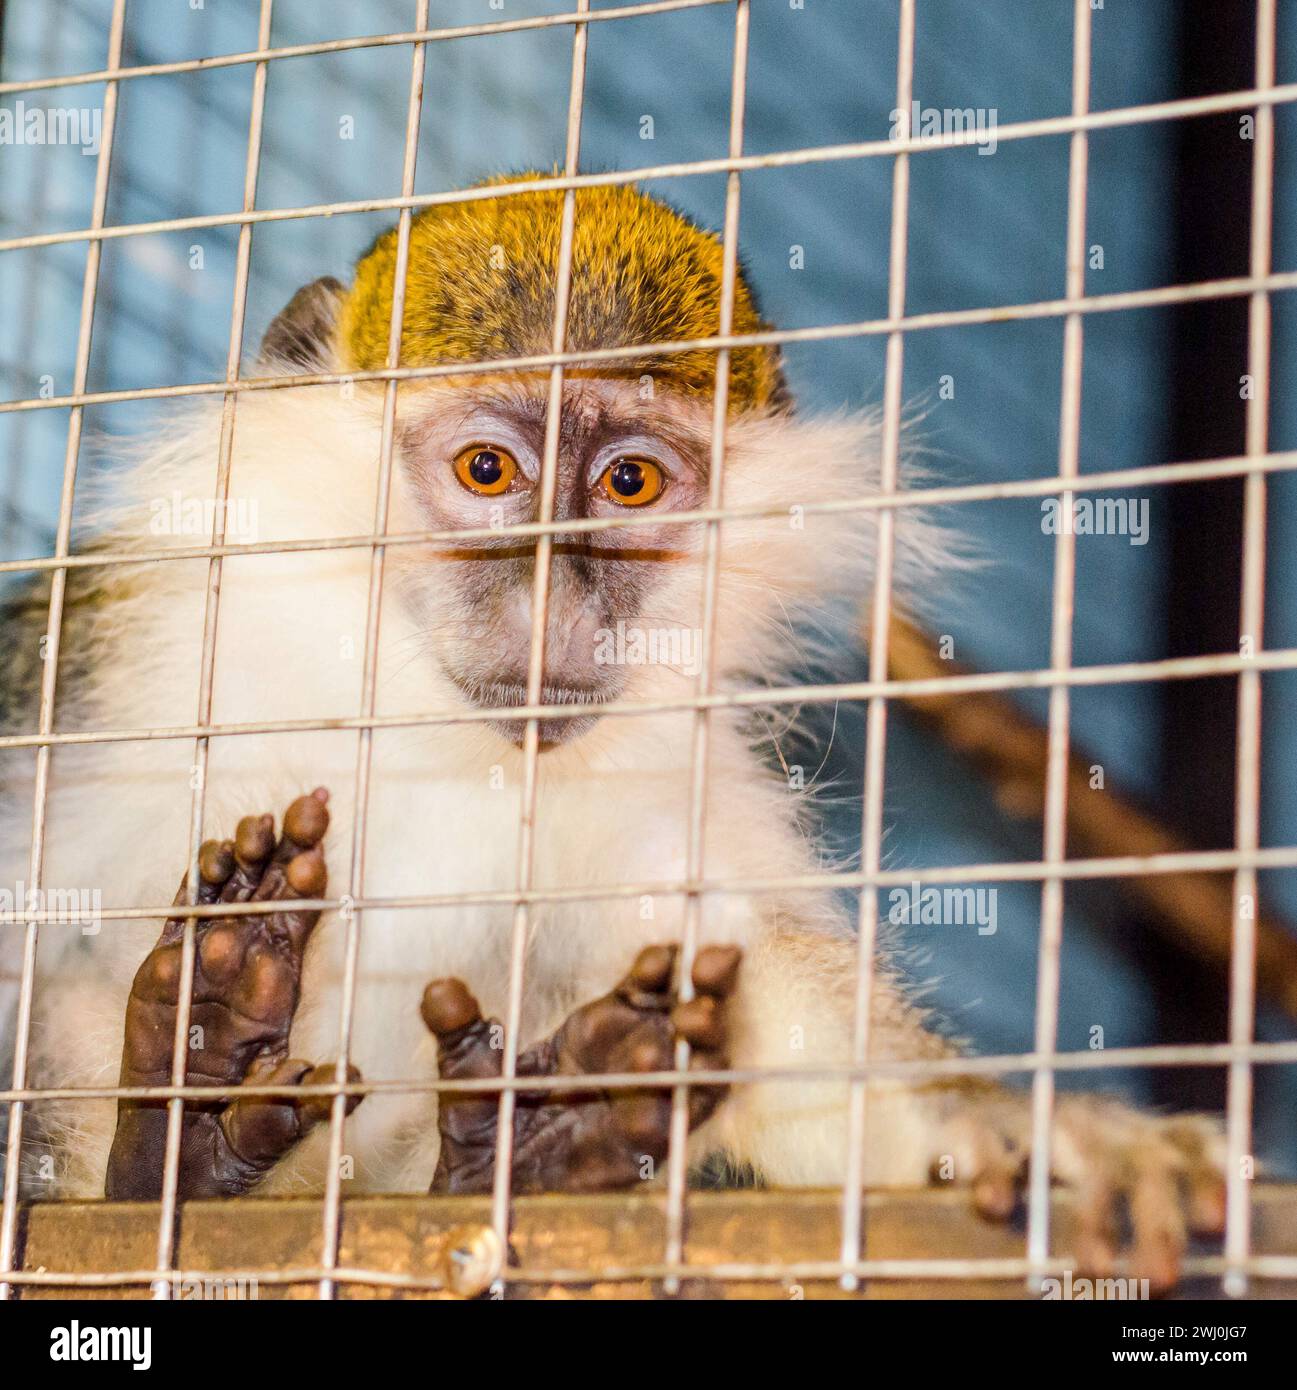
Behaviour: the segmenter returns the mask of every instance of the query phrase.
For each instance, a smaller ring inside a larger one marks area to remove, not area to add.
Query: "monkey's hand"
[[[690,1042],[694,1068],[719,1069],[726,1067],[726,1003],[735,985],[741,954],[736,947],[707,947],[698,952],[692,974],[696,998],[677,1004],[672,987],[676,948],[658,945],[641,951],[627,977],[610,993],[575,1011],[549,1038],[518,1056],[518,1075],[534,1076],[671,1071],[677,1038]],[[515,1192],[592,1191],[620,1188],[651,1178],[667,1151],[672,1092],[662,1088],[608,1089],[592,1083],[591,1088],[545,1094],[518,1092],[511,1185]],[[443,1094],[439,1102],[440,1157],[431,1190],[451,1193],[490,1191],[493,1176],[499,1103],[498,1091]],[[429,983],[422,1000],[422,1016],[438,1041],[440,1075],[444,1079],[497,1077],[502,1067],[499,1026],[482,1018],[477,1002],[460,980],[444,979]],[[691,1129],[709,1117],[723,1098],[725,1087],[690,1087],[689,1116]]]
[[[1202,1116],[1159,1117],[1104,1096],[1067,1094],[1057,1096],[1051,1150],[1052,1181],[1075,1192],[1077,1272],[1091,1278],[1115,1277],[1119,1255],[1127,1250],[1132,1276],[1148,1279],[1151,1292],[1164,1293],[1177,1283],[1189,1235],[1218,1235],[1224,1224],[1223,1142],[1217,1122]],[[952,1101],[943,1130],[948,1152],[933,1162],[933,1180],[971,1178],[974,1206],[986,1218],[1003,1222],[1015,1213],[1026,1173],[1031,1143],[1030,1094],[989,1086],[975,1098]]]
[[[198,919],[186,1085],[235,1086],[244,1083],[293,1085],[334,1081],[335,1068],[288,1059],[288,1036],[299,997],[303,952],[320,915],[316,911],[289,911]],[[253,1188],[319,1119],[331,1113],[329,1098],[252,1097],[185,1103],[182,1122],[178,1194],[182,1198],[243,1194]],[[276,843],[272,815],[244,817],[233,841],[204,843],[200,852],[199,904],[261,902],[321,896],[328,878],[320,843],[328,826],[327,792],[322,788],[293,802],[284,816],[284,836]],[[180,982],[183,918],[169,919],[156,946],[137,971],[128,1001],[121,1075],[122,1085],[151,1086],[169,1084]],[[166,1101],[121,1100],[106,1179],[107,1198],[152,1199],[160,1195],[167,1124]],[[176,905],[188,902],[183,882]]]

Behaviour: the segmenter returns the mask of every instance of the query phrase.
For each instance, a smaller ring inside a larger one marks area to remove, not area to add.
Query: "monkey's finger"
[[[1148,1155],[1141,1159],[1129,1198],[1130,1214],[1134,1237],[1133,1265],[1136,1277],[1147,1279],[1153,1294],[1165,1293],[1178,1282],[1181,1264],[1187,1245],[1187,1233],[1179,1193],[1178,1176],[1173,1166],[1160,1155]]]
[[[219,901],[223,887],[234,869],[233,843],[210,840],[203,843],[199,852],[199,884],[196,900],[198,904],[207,905]],[[180,940],[183,933],[184,917],[168,919],[165,923],[159,944],[171,944]],[[173,901],[174,906],[187,906],[189,902],[188,891],[188,873],[182,879]],[[203,925],[203,919],[199,919],[199,926]]]
[[[235,865],[222,890],[220,902],[245,902],[251,899],[262,879],[263,869],[275,846],[274,823],[272,815],[246,816],[238,823],[233,843]]]
[[[301,851],[314,848],[323,838],[328,828],[330,819],[327,807],[329,793],[325,787],[317,787],[313,792],[297,798],[289,807],[283,817],[283,835],[275,853],[276,860],[286,862]]]
[[[713,996],[700,994],[692,1000],[677,1005],[672,1014],[672,1024],[676,1036],[688,1042],[692,1050],[689,1061],[689,1070],[725,1070],[729,1065],[727,1050],[727,1023],[724,1003]],[[725,1096],[727,1089],[726,1085],[690,1086],[688,1096],[690,1129],[695,1128],[712,1114]]]
[[[952,1176],[969,1177],[973,1209],[985,1219],[997,1222],[1008,1221],[1017,1208],[1020,1191],[1025,1177],[1027,1148],[1020,1127],[1020,1117],[1013,1108],[997,1107],[989,1110],[979,1117],[969,1115],[955,1119],[947,1138],[951,1151],[934,1159],[931,1172],[934,1182]],[[944,1170],[943,1161],[946,1157],[952,1161],[952,1169]]]
[[[742,958],[742,949],[732,945],[713,945],[702,948],[696,956],[692,972],[692,980],[697,994],[720,999],[726,998],[733,992]]]
[[[615,987],[613,994],[634,1008],[660,1010],[668,1006],[678,948],[671,945],[656,945],[644,948],[639,953],[626,977]]]
[[[1099,1163],[1085,1175],[1079,1186],[1074,1207],[1077,1231],[1075,1244],[1079,1271],[1087,1278],[1111,1278],[1116,1270],[1120,1236],[1117,1189],[1111,1177]]]
[[[1018,1205],[1018,1185],[1016,1173],[997,1168],[988,1168],[979,1173],[974,1182],[972,1193],[974,1207],[978,1214],[990,1221],[1005,1222],[1011,1218]]]
[[[481,1019],[481,1012],[477,1001],[462,981],[454,978],[440,978],[432,981],[426,986],[421,1002],[421,1014],[426,1025],[438,1038],[455,1034]]]
[[[236,860],[242,865],[259,865],[265,862],[273,851],[275,842],[273,816],[268,813],[243,817],[237,825],[234,840]]]
[[[1195,1235],[1209,1236],[1220,1235],[1224,1229],[1226,1214],[1226,1186],[1223,1176],[1214,1170],[1200,1170],[1192,1173],[1188,1178],[1188,1220],[1190,1229]]]
[[[1187,1190],[1186,1200],[1188,1225],[1193,1234],[1206,1236],[1219,1235],[1223,1230],[1225,1222],[1226,1191],[1222,1168],[1221,1138],[1217,1126],[1198,1117],[1188,1116],[1168,1121],[1163,1130],[1164,1137],[1170,1141],[1184,1160],[1183,1182]]]
[[[332,1096],[307,1096],[299,1098],[284,1096],[248,1096],[235,1099],[220,1116],[220,1126],[229,1147],[244,1162],[263,1169],[281,1158],[319,1122],[328,1119],[332,1111]],[[313,1067],[309,1062],[291,1059],[275,1065],[251,1068],[245,1084],[297,1086],[304,1084],[330,1084],[336,1080],[336,1065]],[[350,1114],[362,1098],[357,1095],[348,1095],[346,1110]],[[355,1084],[362,1079],[357,1068],[348,1067],[348,1081]]]
[[[212,923],[199,942],[199,962],[205,979],[215,986],[225,986],[233,981],[245,964],[249,950],[259,938],[248,930],[246,917],[228,918]],[[283,898],[319,898],[329,880],[319,851],[310,851],[296,856],[284,870],[278,870],[273,886]],[[300,912],[277,913],[277,926],[286,932],[293,947],[300,949],[320,918],[320,913],[305,908]],[[283,958],[276,951],[273,960],[278,966]],[[251,919],[255,927],[258,919]]]
[[[235,869],[234,843],[230,840],[207,840],[200,848],[199,855],[200,891],[213,893],[222,888]]]
[[[275,861],[266,867],[261,881],[251,901],[262,902],[280,899],[286,902],[285,908],[266,919],[271,931],[282,939],[286,937],[296,958],[300,955],[321,917],[320,909],[296,908],[287,905],[288,900],[320,898],[324,894],[328,877],[322,850],[317,847],[297,853],[286,862]]]
[[[425,989],[421,1003],[421,1013],[426,1026],[437,1037],[440,1075],[444,1078],[455,1079],[499,1076],[502,1066],[502,1051],[496,1043],[499,1036],[498,1027],[482,1017],[478,1002],[462,981],[451,978],[433,980]]]
[[[304,1134],[320,1122],[330,1120],[333,1111],[334,1097],[327,1095],[303,1096],[296,1103]],[[337,1079],[337,1063],[327,1063],[315,1067],[302,1078],[302,1084],[307,1085],[335,1084]],[[347,1093],[344,1113],[351,1115],[365,1097],[357,1093]],[[358,1084],[363,1080],[362,1073],[355,1065],[347,1064],[347,1084]]]
[[[1020,1160],[1002,1146],[983,1151],[972,1182],[972,1197],[975,1210],[987,1220],[1002,1222],[1009,1220],[1017,1208],[1022,1176],[1022,1165]]]
[[[610,1093],[612,1111],[619,1133],[639,1152],[656,1158],[665,1153],[669,1131],[672,1096],[667,1088],[614,1091]],[[659,1028],[642,1028],[621,1056],[612,1055],[608,1065],[634,1072],[647,1073],[671,1070],[673,1038],[664,1030]]]
[[[701,994],[691,1000],[677,1005],[672,1013],[672,1023],[676,1033],[700,1053],[721,1054],[728,1039],[724,1006],[711,996]]]
[[[219,1124],[229,1148],[243,1161],[261,1167],[268,1166],[287,1152],[301,1138],[302,1124],[296,1104],[288,1097],[250,1096],[233,1100],[221,1114]],[[311,1069],[309,1061],[288,1060],[272,1066],[252,1067],[246,1079],[246,1084],[271,1085],[298,1085]]]

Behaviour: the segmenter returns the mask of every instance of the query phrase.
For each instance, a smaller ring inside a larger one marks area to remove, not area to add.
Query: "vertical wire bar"
[[[25,512],[22,503],[28,472],[26,462],[32,453],[31,436],[39,433],[39,421],[19,419],[14,422],[5,469],[5,481],[0,496],[0,549],[9,554],[19,553],[16,546],[26,527],[30,533],[30,546],[35,551],[44,528],[36,512]],[[42,261],[39,256],[30,274],[23,279],[22,304],[16,317],[32,350],[37,346],[36,325],[42,315],[43,289]],[[33,161],[30,184],[21,196],[22,206],[30,211],[32,228],[42,225],[54,191],[53,181],[42,176],[40,161]],[[46,9],[39,53],[39,72],[50,73],[59,69],[60,39],[65,35],[60,14],[51,6]],[[3,8],[0,4],[0,44],[3,38]]]
[[[1032,1269],[1042,1269],[1048,1260],[1055,1076],[1051,1065],[1037,1067],[1033,1076],[1027,1215],[1027,1256]],[[1052,1053],[1056,1047],[1060,996],[1064,890],[1062,877],[1046,875],[1043,883],[1035,1013],[1035,1050],[1041,1054]],[[1070,687],[1061,683],[1051,688],[1049,701],[1043,856],[1045,865],[1060,865],[1066,856],[1066,811],[1070,724]],[[1075,478],[1079,471],[1084,336],[1083,315],[1074,311],[1065,318],[1060,416],[1059,477]],[[1066,261],[1066,299],[1081,300],[1085,292],[1088,137],[1083,129],[1072,134],[1070,151]],[[1051,629],[1051,670],[1066,671],[1071,667],[1075,594],[1076,543],[1073,526],[1064,523],[1056,534]],[[1074,0],[1073,75],[1073,116],[1088,115],[1091,72],[1091,14],[1089,0]],[[1070,524],[1075,493],[1066,490],[1060,497],[1061,512]]]
[[[337,1269],[341,1224],[341,1171],[348,1096],[340,1092],[332,1099],[322,1225],[322,1266],[329,1271]],[[353,824],[348,893],[353,900],[363,895],[373,736],[372,725],[359,731],[353,802]],[[372,719],[376,703],[377,671],[386,547],[377,541],[372,545],[367,604],[361,714]],[[340,1039],[335,1078],[340,1086],[347,1080],[353,1036],[359,953],[360,910],[353,907],[346,916],[343,981],[339,1026]],[[401,197],[410,197],[414,190],[424,90],[427,43],[413,43],[403,160]],[[394,451],[398,381],[389,379],[385,382],[373,534],[380,536],[387,532]],[[386,366],[391,370],[399,366],[408,274],[412,210],[404,207],[399,215]],[[416,0],[416,30],[427,29],[429,0]],[[319,1298],[333,1299],[337,1281],[327,1276],[319,1281]]]
[[[689,1088],[680,1084],[674,1088],[668,1140],[665,1259],[668,1267],[683,1263],[688,1154]],[[693,725],[686,878],[691,885],[702,879],[709,772],[709,709],[697,708]],[[701,647],[703,660],[695,683],[699,698],[711,693],[715,674],[715,626],[721,542],[720,520],[710,518],[706,523],[702,576]],[[722,249],[722,272],[718,333],[724,337],[732,333],[737,280],[740,209],[740,174],[732,170],[727,177]],[[722,347],[716,354],[708,497],[709,509],[722,507],[731,359],[731,349]],[[750,21],[749,0],[737,0],[731,82],[729,157],[740,157],[743,148]],[[697,946],[702,908],[701,894],[691,890],[686,895],[679,964],[681,1000],[693,998],[691,974]],[[681,1038],[675,1046],[675,1069],[685,1071],[689,1066],[690,1046]],[[666,1294],[679,1293],[679,1277],[670,1273],[663,1282]]]
[[[1250,1190],[1245,1165],[1251,1146],[1253,1078],[1251,1062],[1235,1057],[1228,1069],[1226,1118],[1227,1146],[1225,1253],[1228,1267],[1222,1285],[1228,1296],[1243,1296],[1249,1281],[1241,1265],[1249,1256],[1251,1228]],[[1255,1022],[1257,869],[1244,867],[1235,873],[1229,996],[1229,1041],[1232,1049],[1245,1048],[1252,1040]],[[1260,827],[1261,673],[1253,668],[1239,673],[1236,769],[1236,849],[1251,852],[1258,848]],[[1265,595],[1266,481],[1262,472],[1252,472],[1245,477],[1240,635],[1255,654],[1262,651]],[[1262,457],[1267,451],[1270,387],[1271,314],[1268,294],[1259,291],[1250,297],[1248,363],[1252,391],[1246,405],[1245,452],[1250,457]],[[1271,265],[1274,161],[1274,107],[1263,104],[1255,113],[1250,240],[1250,274],[1268,274]],[[1276,0],[1257,0],[1255,88],[1264,91],[1274,86],[1276,53]]]
[[[521,1028],[525,962],[529,936],[529,904],[517,902],[512,923],[502,1077],[509,1081],[516,1077]],[[539,704],[543,683],[546,630],[554,533],[547,530],[537,538],[533,577],[529,660],[526,703]],[[539,753],[539,720],[528,718],[524,735],[516,883],[519,893],[531,890],[534,870],[534,839]],[[492,1201],[492,1225],[502,1252],[508,1245],[516,1091],[506,1088],[500,1094]],[[554,518],[564,377],[562,363],[550,368],[537,520],[548,525]],[[556,354],[565,351],[572,271],[576,202],[575,189],[564,190],[555,294],[555,310],[551,348]],[[564,169],[565,177],[574,176],[579,165],[589,28],[579,20],[574,26]],[[586,14],[591,0],[578,0],[578,11]],[[502,1276],[494,1288],[503,1291]]]
[[[184,1099],[177,1096],[167,1104],[167,1123],[157,1245],[157,1269],[170,1269],[173,1265]],[[223,560],[219,554],[210,558],[204,607],[197,722],[203,725],[211,720]],[[197,919],[188,917],[184,926],[171,1072],[172,1085],[185,1084],[196,952]],[[238,239],[225,379],[228,386],[237,381],[242,352],[251,245],[251,224],[243,223]],[[190,809],[187,896],[190,907],[196,902],[199,879],[198,858],[203,829],[210,737],[201,736],[195,740],[193,790]],[[212,544],[223,545],[238,394],[230,389],[223,396],[218,454]],[[261,152],[264,107],[268,65],[264,60],[254,67],[247,146],[242,211],[247,212],[254,208]],[[259,18],[259,47],[268,47],[271,32],[273,0],[262,0]],[[152,1287],[155,1299],[169,1297],[169,1283],[159,1278]]]
[[[14,1268],[18,1209],[18,1193],[25,1106],[22,1101],[11,1103],[0,1232],[0,1272]],[[52,574],[38,719],[38,732],[47,736],[53,729],[62,621],[68,569],[55,568]],[[16,1091],[26,1087],[39,925],[35,919],[25,922],[13,1065],[13,1086]],[[65,559],[69,554],[76,478],[85,409],[78,405],[70,407],[59,515],[54,550],[56,559]],[[85,393],[88,377],[94,314],[101,260],[102,240],[94,239],[87,248],[74,375],[75,394]],[[37,750],[34,783],[33,820],[28,876],[29,889],[38,890],[42,882],[52,746],[44,743]],[[100,142],[90,226],[97,230],[105,224],[110,167],[118,101],[118,83],[110,79],[105,83]],[[107,71],[121,68],[126,0],[115,0],[108,34]],[[0,1299],[8,1299],[12,1285],[0,1282]]]
[[[861,1260],[863,1191],[867,1156],[866,1139],[868,1096],[866,1079],[853,1081],[849,1091],[847,1151],[843,1188],[841,1260],[844,1266]],[[888,700],[875,696],[868,703],[862,817],[862,869],[875,874],[881,867]],[[877,888],[867,887],[859,892],[856,989],[852,1051],[853,1066],[865,1066],[869,1056],[877,935]],[[877,550],[870,633],[870,680],[883,681],[887,676],[894,555],[895,511],[884,507],[877,520]],[[898,486],[900,425],[903,393],[904,332],[889,333],[886,347],[883,428],[879,493],[893,494]],[[905,313],[909,214],[909,155],[902,152],[894,157],[889,258],[888,317],[900,320]],[[911,136],[916,0],[901,0],[899,19],[896,103],[900,116],[899,139]],[[846,1270],[840,1281],[845,1290],[857,1289],[857,1275]]]

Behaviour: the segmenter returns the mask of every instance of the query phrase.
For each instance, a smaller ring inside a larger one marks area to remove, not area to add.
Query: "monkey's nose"
[[[561,675],[565,682],[592,684],[599,675],[596,657],[605,620],[585,604],[578,608],[561,605],[548,615],[545,661],[547,671]]]

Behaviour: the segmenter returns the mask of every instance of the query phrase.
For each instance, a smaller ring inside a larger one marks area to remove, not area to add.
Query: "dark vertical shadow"
[[[1166,489],[1166,521],[1169,531],[1165,654],[1183,656],[1237,650],[1241,568],[1242,484],[1238,479]],[[1252,144],[1241,138],[1238,112],[1224,116],[1176,121],[1172,275],[1179,284],[1247,273]],[[1237,454],[1244,448],[1245,407],[1238,378],[1246,371],[1247,301],[1241,298],[1186,305],[1173,311],[1167,458],[1184,461]],[[1161,812],[1194,843],[1209,848],[1233,844],[1236,684],[1232,679],[1170,681],[1160,687],[1162,726]],[[1227,0],[1217,4],[1179,6],[1178,97],[1246,88],[1254,83],[1254,6]],[[1151,943],[1145,964],[1158,985],[1157,1039],[1166,1043],[1224,1039],[1227,1026],[1227,985],[1222,973],[1205,972],[1177,947]],[[1155,1099],[1169,1104],[1218,1107],[1224,1100],[1223,1073],[1170,1070],[1154,1078]]]

